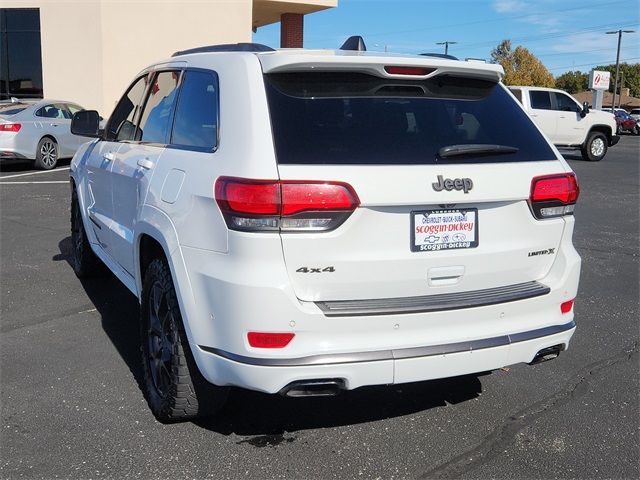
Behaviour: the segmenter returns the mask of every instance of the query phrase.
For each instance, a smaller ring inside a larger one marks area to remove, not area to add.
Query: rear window
[[[10,104],[0,105],[0,115],[5,116],[9,116],[14,115],[21,112],[26,109],[29,105],[28,104],[12,103]]]
[[[386,79],[358,73],[316,72],[265,74],[266,85],[277,159],[280,164],[426,164],[518,162],[556,159],[554,153],[537,129],[504,89],[494,82],[449,76],[443,76],[421,81]],[[471,144],[514,146],[508,153],[497,154],[492,152],[440,157],[439,150],[444,147]]]

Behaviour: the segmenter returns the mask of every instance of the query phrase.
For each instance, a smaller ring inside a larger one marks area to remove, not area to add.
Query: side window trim
[[[168,148],[180,150],[194,151],[208,153],[214,153],[218,150],[220,142],[220,87],[219,76],[216,70],[193,67],[188,67],[183,69],[180,79],[179,88],[177,95],[172,117],[171,124]],[[216,86],[216,132],[215,145],[211,148],[184,145],[173,143],[174,130],[177,111],[182,93],[183,80],[189,71],[205,73],[211,75],[214,79]]]

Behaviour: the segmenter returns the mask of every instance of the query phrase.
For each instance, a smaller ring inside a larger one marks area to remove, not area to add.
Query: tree
[[[584,91],[588,89],[588,74],[580,71],[570,71],[558,76],[555,80],[555,87],[570,93],[575,93]]]
[[[501,64],[505,71],[505,76],[503,80],[506,85],[520,85],[533,86],[552,87],[556,84],[554,78],[538,58],[527,49],[525,47],[519,46],[512,50],[511,40],[504,40],[495,48],[491,51],[491,57],[494,62]]]

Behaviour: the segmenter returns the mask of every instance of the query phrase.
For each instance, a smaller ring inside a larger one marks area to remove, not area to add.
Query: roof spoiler
[[[361,36],[351,36],[346,40],[340,48],[340,50],[359,51],[367,51],[366,46],[364,40]]]
[[[234,44],[225,44],[205,46],[175,52],[172,57],[196,53],[217,52],[268,52],[276,50],[266,45],[255,43],[238,43]]]
[[[452,55],[440,53],[422,53],[419,55],[426,56],[454,60],[459,60],[458,58]]]

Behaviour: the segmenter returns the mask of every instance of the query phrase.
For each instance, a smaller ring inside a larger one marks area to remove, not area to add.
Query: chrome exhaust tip
[[[555,359],[559,356],[560,352],[564,350],[564,345],[560,344],[542,349],[536,353],[533,360],[528,365],[533,365],[547,361]]]
[[[334,396],[338,395],[345,387],[343,379],[319,379],[317,380],[304,380],[292,382],[283,388],[279,393],[281,395],[289,397]]]

